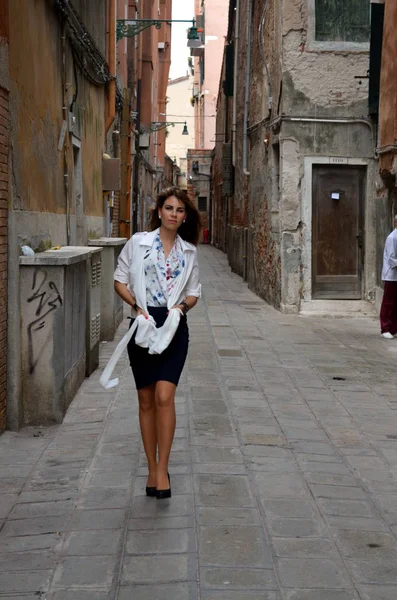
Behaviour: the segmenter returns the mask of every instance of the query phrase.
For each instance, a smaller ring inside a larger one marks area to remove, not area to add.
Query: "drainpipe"
[[[237,118],[237,83],[238,61],[238,48],[239,38],[240,4],[240,0],[236,0],[236,14],[235,25],[234,48],[234,69],[233,92],[233,104],[232,127],[232,160],[233,166],[235,166],[236,158],[236,140]]]
[[[248,126],[249,114],[250,94],[251,72],[251,53],[252,31],[253,0],[249,0],[247,7],[247,48],[246,71],[245,96],[244,119],[243,150],[243,174],[248,177],[250,174],[247,168],[248,166]]]
[[[109,83],[108,102],[108,114],[106,120],[105,131],[108,132],[115,119],[116,106],[116,0],[109,0],[109,6],[108,21],[109,25],[108,62],[111,79]]]

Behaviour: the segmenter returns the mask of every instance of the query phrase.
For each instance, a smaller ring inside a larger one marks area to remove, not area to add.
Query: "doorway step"
[[[363,300],[313,300],[301,303],[300,316],[343,318],[350,317],[377,317],[377,312],[373,303]]]

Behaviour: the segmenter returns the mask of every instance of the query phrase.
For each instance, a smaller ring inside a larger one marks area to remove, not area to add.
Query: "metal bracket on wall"
[[[197,35],[197,30],[195,27],[195,20],[158,20],[146,19],[124,20],[119,19],[117,22],[117,41],[119,41],[125,37],[133,37],[152,26],[160,30],[163,23],[170,24],[175,22],[182,23],[192,23],[193,34],[189,32],[188,40],[190,35]]]

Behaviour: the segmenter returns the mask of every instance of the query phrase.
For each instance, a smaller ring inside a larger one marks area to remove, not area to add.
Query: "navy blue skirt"
[[[159,381],[169,381],[177,386],[187,357],[189,338],[189,333],[186,316],[181,317],[179,325],[174,337],[167,349],[161,355],[150,355],[147,349],[135,344],[135,333],[127,346],[130,364],[134,377],[137,390],[151,385]],[[157,327],[161,327],[164,323],[167,317],[168,311],[168,307],[148,307],[148,312],[155,320]]]

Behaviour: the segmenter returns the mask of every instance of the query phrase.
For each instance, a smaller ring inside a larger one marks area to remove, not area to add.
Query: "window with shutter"
[[[316,41],[334,41],[364,43],[369,42],[370,26],[370,0],[315,0],[315,37]]]

